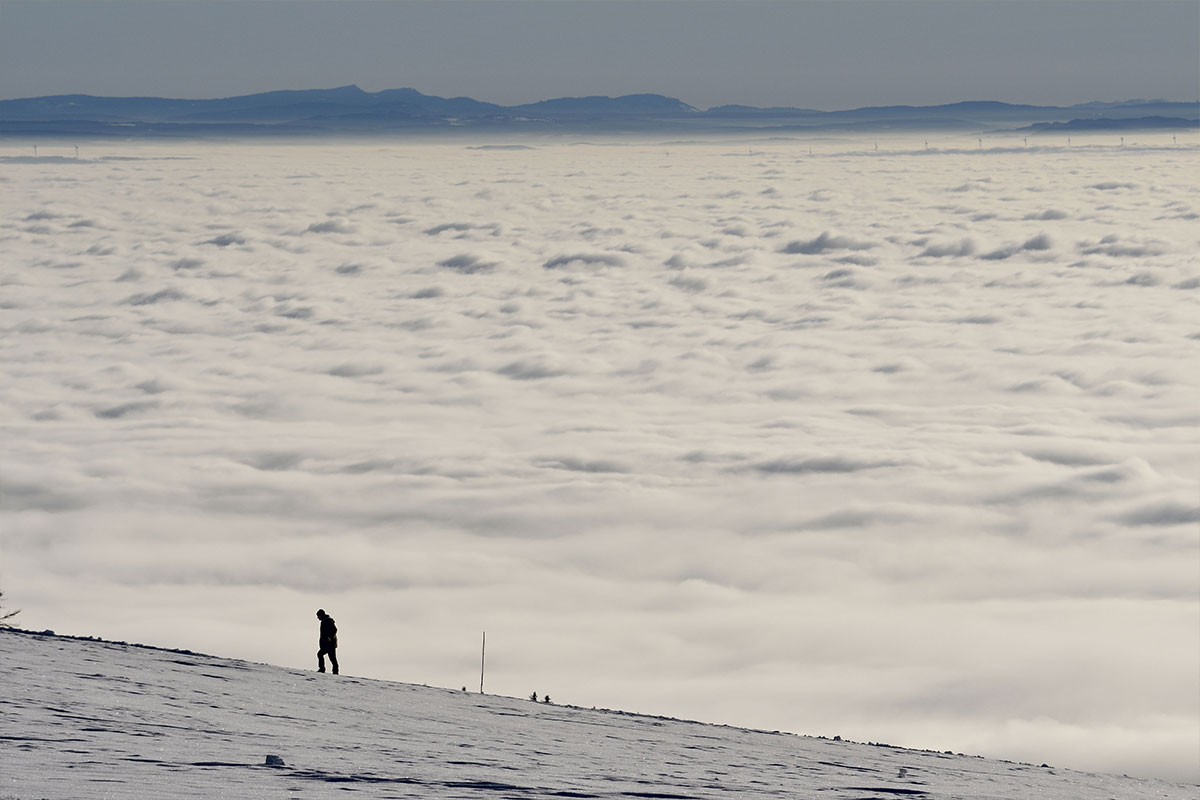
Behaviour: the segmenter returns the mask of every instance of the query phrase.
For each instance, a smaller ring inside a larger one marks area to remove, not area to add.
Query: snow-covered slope
[[[592,710],[347,676],[332,676],[177,651],[16,631],[0,631],[4,683],[0,701],[0,799],[73,798],[299,798],[344,797],[347,790],[378,798],[454,798],[649,797],[654,798],[817,797],[831,800],[881,798],[1196,798],[1195,787],[948,754],[741,729],[609,711]],[[283,759],[283,766],[266,766],[268,754]]]

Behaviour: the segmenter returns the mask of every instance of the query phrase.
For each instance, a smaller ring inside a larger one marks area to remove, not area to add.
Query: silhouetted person
[[[333,674],[339,674],[339,668],[336,654],[337,644],[337,629],[333,618],[326,614],[322,608],[315,613],[320,622],[319,649],[317,654],[318,660],[318,672],[324,673],[326,671],[324,659],[325,655],[329,656]]]

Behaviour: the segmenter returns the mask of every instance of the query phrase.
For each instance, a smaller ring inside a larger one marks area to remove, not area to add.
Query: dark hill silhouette
[[[472,128],[543,131],[636,131],[775,130],[931,128],[973,130],[1071,124],[1080,129],[1091,119],[1093,129],[1116,127],[1099,120],[1118,120],[1122,126],[1159,128],[1171,126],[1161,120],[1197,121],[1198,103],[1175,103],[1158,100],[1087,104],[1070,107],[1044,107],[989,101],[971,101],[931,106],[896,105],[831,111],[782,107],[761,108],[730,104],[702,111],[678,99],[656,94],[556,98],[515,106],[503,106],[466,97],[442,98],[407,87],[370,93],[350,84],[329,89],[285,90],[214,99],[186,99],[143,97],[103,97],[75,94],[0,101],[0,135],[74,135],[170,136],[342,133]]]
[[[1200,127],[1200,120],[1177,117],[1148,116],[1135,118],[1115,119],[1106,117],[1090,119],[1074,119],[1064,122],[1043,122],[1031,124],[1028,129],[1035,132],[1104,131],[1149,130],[1159,129],[1174,130]]]

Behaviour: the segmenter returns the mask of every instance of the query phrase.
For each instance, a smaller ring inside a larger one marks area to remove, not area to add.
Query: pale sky
[[[1180,2],[909,2],[761,2],[754,0],[623,2],[611,0],[486,0],[205,2],[201,1],[111,2],[0,0],[0,99],[71,93],[184,97],[217,97],[280,89],[325,88],[354,83],[369,91],[410,86],[426,93],[514,104],[561,96],[661,92],[702,108],[731,103],[836,109],[881,104],[932,104],[972,99],[1049,104],[1140,98],[1196,100],[1200,93],[1200,2]]]

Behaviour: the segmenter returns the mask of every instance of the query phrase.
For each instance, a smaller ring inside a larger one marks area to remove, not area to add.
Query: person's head
[[[316,613],[316,617],[319,619],[323,619],[326,615],[324,610],[322,609],[318,609]]]

